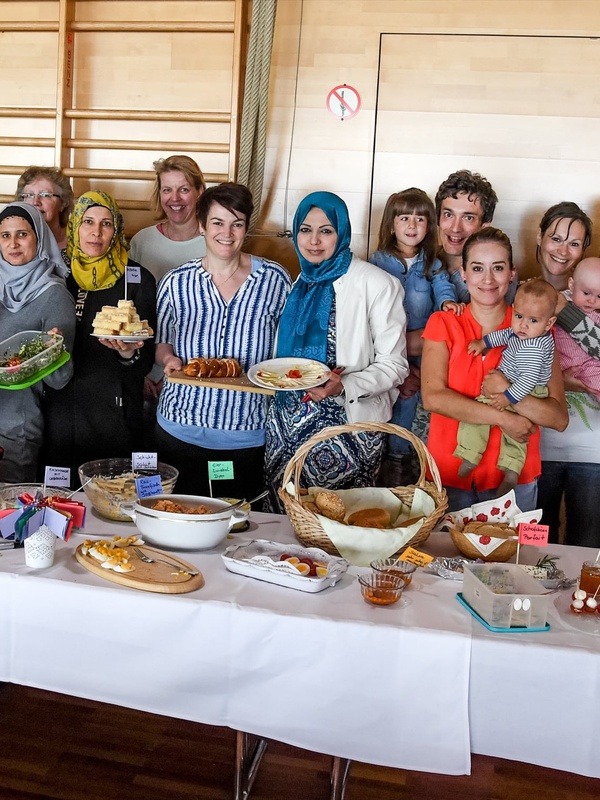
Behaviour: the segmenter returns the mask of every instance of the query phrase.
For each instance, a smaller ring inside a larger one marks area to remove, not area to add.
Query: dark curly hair
[[[490,223],[493,217],[498,198],[490,182],[478,173],[473,173],[468,170],[459,170],[449,176],[440,186],[436,194],[435,201],[436,212],[438,223],[440,217],[442,201],[449,197],[456,198],[461,194],[467,194],[469,200],[473,202],[478,198],[482,209],[482,224]]]

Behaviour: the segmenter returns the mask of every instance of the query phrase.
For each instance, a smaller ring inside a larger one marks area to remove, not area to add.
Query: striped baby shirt
[[[512,404],[516,404],[526,397],[538,385],[547,385],[551,377],[554,353],[554,341],[550,331],[541,336],[525,339],[519,338],[511,328],[502,328],[483,337],[487,347],[496,347],[507,345],[498,368],[513,385],[504,393]]]

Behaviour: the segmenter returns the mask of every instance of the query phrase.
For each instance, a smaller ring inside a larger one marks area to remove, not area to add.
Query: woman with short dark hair
[[[236,358],[245,372],[253,365],[272,356],[277,324],[291,285],[290,276],[279,264],[241,252],[253,208],[251,192],[244,186],[232,182],[209,188],[199,199],[198,216],[206,241],[206,256],[191,261],[169,272],[160,283],[158,293],[158,325],[156,357],[167,377],[184,366],[192,358]],[[208,462],[232,462],[233,480],[219,481],[219,493],[248,498],[262,490],[266,410],[266,397],[261,394],[165,382],[159,400],[157,434],[157,447],[161,459],[179,469],[178,490],[185,493],[208,495]]]

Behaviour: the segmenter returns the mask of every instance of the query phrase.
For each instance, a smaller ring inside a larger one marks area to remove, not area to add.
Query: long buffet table
[[[600,733],[600,637],[568,628],[552,606],[550,632],[509,634],[490,633],[464,611],[454,597],[461,585],[418,570],[403,607],[374,608],[363,602],[355,576],[364,570],[352,567],[336,586],[317,594],[307,594],[230,573],[224,567],[219,549],[183,555],[204,572],[205,587],[185,595],[161,595],[122,587],[86,571],[75,559],[74,550],[84,537],[75,532],[68,543],[59,542],[54,566],[44,571],[26,568],[23,550],[0,550],[0,680],[31,686],[209,724],[220,725],[340,757],[374,764],[450,774],[469,773],[471,752],[517,760],[600,778],[600,763],[595,749]],[[292,543],[295,539],[287,517],[253,513],[250,530],[232,539],[261,538]],[[90,509],[84,535],[110,536],[132,532],[132,525],[104,521]],[[566,574],[576,575],[583,560],[594,556],[588,549],[553,547]],[[433,553],[455,554],[446,534],[432,534],[425,549]]]

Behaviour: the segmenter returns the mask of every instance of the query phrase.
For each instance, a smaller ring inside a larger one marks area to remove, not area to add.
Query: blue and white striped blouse
[[[252,269],[248,278],[229,302],[225,302],[202,266],[202,259],[195,259],[169,272],[160,282],[157,294],[158,333],[156,342],[172,344],[175,354],[185,363],[193,357],[219,358],[236,357],[245,373],[254,364],[273,356],[274,343],[277,325],[291,287],[290,275],[278,264],[252,255]],[[251,431],[264,429],[267,403],[265,395],[216,389],[165,382],[160,398],[159,414],[172,424],[226,431]]]

